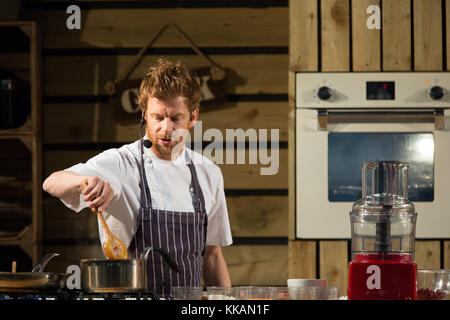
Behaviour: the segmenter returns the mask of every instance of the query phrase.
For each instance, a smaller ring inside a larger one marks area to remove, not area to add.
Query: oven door
[[[395,160],[409,163],[408,176],[409,198],[415,205],[418,214],[416,230],[416,238],[450,238],[450,210],[447,202],[450,197],[450,172],[448,168],[450,164],[450,110],[443,110],[439,120],[425,111],[415,110],[407,111],[383,110],[379,112],[372,111],[350,112],[334,110],[334,115],[328,118],[316,109],[300,109],[296,110],[296,237],[304,239],[349,239],[351,235],[349,214],[353,203],[361,197],[361,163],[365,161],[382,160]]]

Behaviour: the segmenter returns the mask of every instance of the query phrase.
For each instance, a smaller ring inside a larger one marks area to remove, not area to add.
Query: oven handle
[[[436,130],[444,130],[445,126],[444,109],[438,109],[423,111],[379,111],[381,110],[373,111],[330,111],[326,109],[318,109],[318,120],[319,128],[326,131],[328,123],[359,123],[394,122],[430,122],[434,124]]]

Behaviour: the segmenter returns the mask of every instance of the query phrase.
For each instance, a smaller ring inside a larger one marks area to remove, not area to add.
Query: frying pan
[[[15,268],[13,263],[13,272],[0,272],[0,291],[5,292],[29,292],[56,291],[64,287],[68,274],[59,273],[43,272],[45,267],[50,259],[60,254],[57,253],[50,253],[43,257],[39,263],[35,266],[31,272],[15,272]]]

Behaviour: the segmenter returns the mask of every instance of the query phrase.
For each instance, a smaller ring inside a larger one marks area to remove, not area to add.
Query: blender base
[[[381,256],[379,255],[355,255],[356,260],[349,263],[349,273],[348,300],[417,300],[416,276],[417,266],[414,262],[402,261],[400,255],[389,255],[390,260],[379,260],[371,259],[370,256]]]

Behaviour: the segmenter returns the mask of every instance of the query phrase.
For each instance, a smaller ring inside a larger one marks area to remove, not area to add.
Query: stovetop
[[[153,292],[134,292],[112,293],[87,293],[80,290],[73,290],[63,289],[58,291],[48,292],[43,291],[29,292],[8,291],[0,292],[0,300],[43,300],[41,301],[50,300],[160,300]]]

